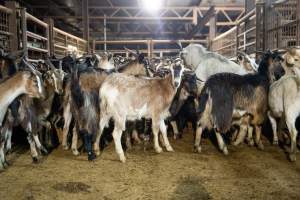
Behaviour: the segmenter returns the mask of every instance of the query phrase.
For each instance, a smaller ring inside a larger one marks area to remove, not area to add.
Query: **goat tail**
[[[228,131],[230,129],[231,125],[233,109],[233,96],[231,92],[229,91],[225,92],[224,88],[212,86],[208,84],[207,83],[201,92],[201,93],[199,97],[199,102],[197,110],[197,114],[201,117],[207,108],[209,102],[210,102],[211,106],[209,110],[208,108],[208,112],[211,112],[206,116],[211,116],[211,120],[213,127],[217,129],[218,132],[224,133]]]
[[[198,98],[198,108],[196,109],[196,113],[201,115],[204,111],[206,106],[206,104],[208,100],[209,95],[207,86],[205,85],[202,90]]]
[[[79,82],[78,68],[75,64],[75,68],[76,69],[72,70],[71,77],[71,96],[73,101],[75,105],[79,108],[83,106],[84,102],[83,92],[81,90]]]

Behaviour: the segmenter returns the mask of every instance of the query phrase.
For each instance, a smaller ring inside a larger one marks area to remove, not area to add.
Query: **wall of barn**
[[[281,49],[300,45],[299,37],[300,35],[300,1],[296,0],[288,0],[283,3],[277,4],[273,4],[278,1],[272,0],[264,0],[266,1],[258,0],[247,0],[245,3],[245,16],[241,19],[237,25],[228,31],[218,36],[212,40],[211,50],[219,53],[229,58],[235,57],[238,51],[243,51],[249,54],[253,54],[257,51],[264,51],[268,49]]]

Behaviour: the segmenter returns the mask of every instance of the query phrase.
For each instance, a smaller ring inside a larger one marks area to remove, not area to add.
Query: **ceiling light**
[[[162,7],[163,1],[164,0],[142,0],[143,8],[149,12],[154,12],[158,10]]]

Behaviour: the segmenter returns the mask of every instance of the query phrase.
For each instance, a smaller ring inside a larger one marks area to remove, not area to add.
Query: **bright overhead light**
[[[163,1],[164,0],[142,0],[143,5],[144,9],[150,12],[153,12],[158,10],[162,7]]]

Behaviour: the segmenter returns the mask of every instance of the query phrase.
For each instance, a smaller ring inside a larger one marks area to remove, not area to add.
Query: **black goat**
[[[278,72],[277,68],[282,68],[281,63],[283,60],[277,52],[268,51],[263,56],[258,69],[258,72],[254,74],[240,75],[229,73],[221,73],[213,75],[207,80],[199,98],[199,107],[197,111],[199,115],[198,126],[196,133],[195,144],[195,150],[199,152],[201,151],[200,142],[202,132],[204,128],[215,129],[216,135],[220,149],[225,155],[229,154],[227,148],[220,133],[226,133],[232,125],[234,121],[242,122],[241,127],[251,125],[255,126],[256,138],[256,144],[261,148],[263,148],[260,138],[261,132],[261,125],[264,121],[266,117],[268,105],[268,92],[270,83],[274,80],[274,72]]]

